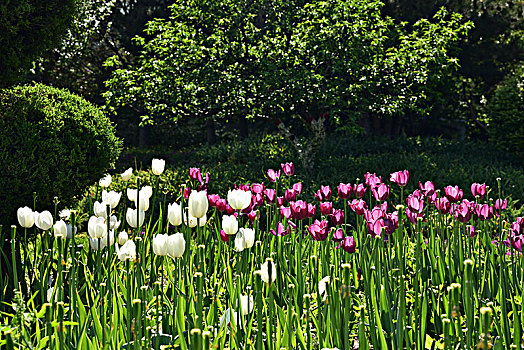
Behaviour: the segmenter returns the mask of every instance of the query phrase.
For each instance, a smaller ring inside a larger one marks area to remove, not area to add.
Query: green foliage
[[[120,141],[114,136],[114,127],[106,116],[96,107],[82,98],[67,91],[41,85],[20,86],[0,91],[0,160],[2,166],[0,170],[0,223],[7,227],[16,222],[16,210],[22,206],[33,206],[33,192],[37,193],[37,210],[52,209],[55,195],[60,201],[60,207],[72,204],[76,196],[81,197],[88,186],[99,179],[116,160],[120,151]]]
[[[0,5],[0,49],[0,87],[19,80],[22,74],[30,68],[33,61],[46,50],[60,43],[61,38],[66,32],[72,22],[78,0],[44,0],[40,1],[16,0],[4,2]]]
[[[522,68],[515,73],[507,78],[496,90],[493,97],[488,106],[490,113],[490,123],[489,128],[491,140],[501,148],[511,152],[516,152],[519,158],[524,160],[524,72]]]
[[[147,33],[152,39],[138,38],[137,42],[142,48],[141,56],[132,67],[118,67],[120,61],[115,58],[109,62],[118,68],[107,82],[106,100],[111,107],[132,106],[142,111],[143,120],[147,123],[155,119],[176,120],[181,117],[215,117],[230,118],[236,116],[271,118],[278,116],[298,116],[307,121],[309,116],[328,111],[335,117],[342,115],[351,123],[364,112],[385,115],[392,115],[417,106],[425,98],[427,82],[431,79],[438,79],[441,73],[455,64],[448,50],[469,25],[461,23],[460,16],[439,12],[433,21],[420,20],[411,28],[379,13],[382,5],[379,1],[351,0],[282,2],[269,0],[246,5],[244,1],[234,0],[223,2],[196,2],[187,0],[177,2],[171,6],[172,16],[167,20],[149,21]]]

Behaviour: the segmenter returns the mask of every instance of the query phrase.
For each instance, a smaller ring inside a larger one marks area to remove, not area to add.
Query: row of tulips
[[[18,225],[11,228],[13,253],[9,273],[13,280],[14,296],[9,301],[14,312],[4,312],[0,344],[9,349],[18,348],[133,348],[138,349],[171,346],[182,349],[218,348],[241,349],[351,349],[493,348],[506,349],[522,345],[524,265],[522,254],[524,218],[511,218],[506,199],[482,183],[470,186],[474,201],[463,200],[464,192],[454,185],[438,190],[429,180],[404,197],[410,178],[408,170],[392,173],[388,185],[379,175],[366,173],[362,183],[340,183],[336,190],[322,185],[307,202],[304,198],[302,182],[295,182],[293,163],[285,163],[278,170],[267,170],[268,183],[239,184],[224,197],[207,192],[209,174],[203,175],[198,168],[190,168],[188,181],[174,204],[156,200],[160,182],[147,186],[126,187],[124,194],[111,190],[111,175],[100,180],[86,227],[89,244],[81,246],[75,212],[65,210],[54,216],[49,212],[39,213],[28,207],[18,209]],[[154,159],[151,171],[156,177],[164,173],[165,161]],[[19,260],[15,253],[16,241],[24,239],[24,250]],[[30,228],[40,233],[35,241],[27,242],[27,233]],[[121,174],[123,182],[134,178],[132,168]],[[5,285],[1,295],[7,297]]]

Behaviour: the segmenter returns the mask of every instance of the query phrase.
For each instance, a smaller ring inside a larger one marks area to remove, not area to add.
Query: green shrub
[[[501,85],[497,89],[489,104],[490,117],[491,119],[489,128],[491,141],[498,145],[501,149],[512,152],[516,152],[518,157],[524,161],[524,69],[520,69],[515,74],[511,76]]]
[[[0,223],[7,225],[16,223],[16,209],[21,206],[33,206],[33,192],[37,193],[37,210],[52,209],[55,195],[60,199],[60,206],[70,205],[74,202],[75,196],[82,197],[87,188],[101,177],[114,163],[120,152],[121,142],[114,134],[114,127],[108,118],[95,106],[78,96],[66,91],[38,84],[33,86],[20,86],[8,89],[0,90],[0,165]]]

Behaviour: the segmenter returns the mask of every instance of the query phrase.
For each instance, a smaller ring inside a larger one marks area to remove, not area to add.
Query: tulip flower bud
[[[20,225],[21,226],[25,228],[29,228],[33,226],[35,222],[35,217],[34,213],[28,206],[22,208],[22,207],[17,210],[17,215],[18,221]]]
[[[131,179],[133,172],[133,168],[128,168],[125,172],[121,174],[121,177],[123,181],[129,181]]]
[[[126,214],[126,220],[129,226],[133,227],[131,228],[136,228],[142,226],[144,222],[145,218],[145,212],[142,210],[139,211],[139,214],[137,214],[138,209],[134,209],[128,208]]]
[[[227,199],[231,207],[236,210],[242,210],[248,207],[251,203],[251,192],[237,189],[235,190],[229,190],[228,192]]]
[[[116,250],[117,256],[120,261],[132,260],[136,260],[136,246],[133,240],[127,240],[124,245],[120,248],[116,244]]]
[[[175,258],[182,257],[184,253],[186,243],[184,237],[182,233],[176,233],[167,237],[167,254],[172,257]]]
[[[124,245],[128,240],[129,239],[128,234],[126,231],[121,231],[118,236],[118,242],[120,245]]]
[[[261,269],[261,276],[262,280],[266,283],[271,283],[275,282],[276,278],[276,267],[274,263],[273,264],[273,259],[269,258],[267,258],[265,263],[262,264]]]
[[[233,215],[224,215],[222,219],[222,228],[225,232],[225,233],[229,235],[233,235],[237,233],[238,229],[238,223],[237,218]]]
[[[240,252],[244,250],[244,249],[248,249],[252,247],[254,243],[255,239],[255,233],[253,229],[245,228],[241,228],[238,232],[235,238],[235,248],[237,252]]]
[[[35,212],[35,220],[34,220],[37,227],[44,231],[48,230],[52,227],[53,223],[53,219],[52,215],[49,211],[45,211],[41,213]]]
[[[254,299],[252,295],[251,296],[245,295],[240,295],[240,303],[242,311],[242,315],[247,315],[252,312],[254,305]]]
[[[189,212],[193,217],[197,218],[201,218],[205,216],[208,209],[209,203],[206,191],[194,191],[189,195],[188,206]]]
[[[178,226],[182,224],[182,206],[175,202],[171,204],[168,204],[168,219],[170,224],[174,226]]]
[[[165,166],[165,160],[161,159],[153,159],[152,162],[152,171],[154,175],[160,175],[163,173]]]
[[[99,186],[105,188],[109,187],[112,181],[111,175],[107,174],[104,177],[99,180]]]
[[[157,235],[153,237],[153,245],[152,243],[153,249],[153,253],[156,255],[163,256],[167,255],[167,241],[168,235],[166,234],[157,234]]]
[[[108,192],[104,190],[102,192],[102,201],[110,205],[111,209],[112,209],[116,208],[121,198],[121,192],[111,191]]]
[[[66,223],[62,220],[58,220],[53,226],[53,231],[54,237],[63,239],[67,238],[67,227]]]

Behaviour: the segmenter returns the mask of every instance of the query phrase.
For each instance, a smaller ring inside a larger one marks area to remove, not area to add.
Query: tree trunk
[[[247,118],[245,116],[241,116],[239,122],[239,129],[241,138],[244,139],[248,138],[249,134]]]
[[[399,115],[395,117],[394,118],[392,130],[392,134],[394,138],[398,138],[400,136],[402,123],[402,115]]]
[[[211,146],[216,144],[216,137],[215,126],[214,122],[212,118],[208,118],[206,121],[207,139],[208,145]]]
[[[138,143],[138,147],[142,149],[147,148],[149,141],[150,127],[148,126],[139,126],[139,133],[138,137],[139,141]]]
[[[366,136],[369,137],[372,135],[371,122],[370,120],[371,118],[369,114],[369,113],[364,112],[361,117],[359,121],[359,126],[361,126],[365,131]]]
[[[375,115],[372,115],[372,123],[373,131],[375,136],[382,136],[382,131],[381,118]]]

